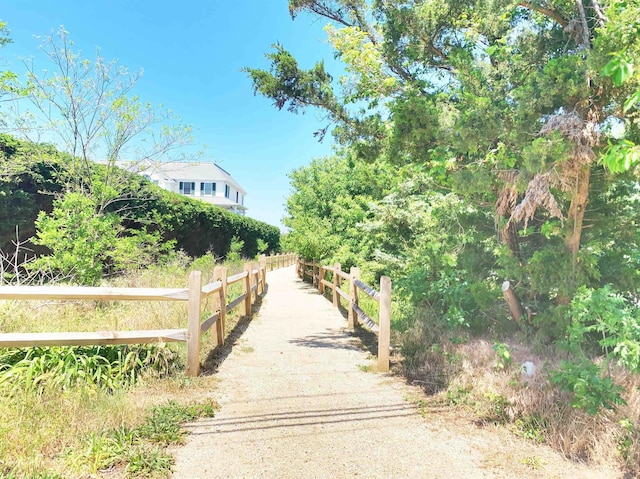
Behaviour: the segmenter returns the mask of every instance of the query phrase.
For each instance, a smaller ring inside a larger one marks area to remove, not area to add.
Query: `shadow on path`
[[[284,429],[308,426],[315,426],[331,424],[346,424],[355,422],[384,420],[415,415],[415,409],[406,403],[399,403],[357,408],[339,408],[308,410],[296,410],[292,411],[232,417],[221,420],[214,419],[202,421],[191,429],[209,425],[215,427],[217,434],[274,429]],[[192,434],[209,434],[209,432],[200,433],[196,430]]]
[[[201,374],[206,376],[215,374],[220,366],[231,353],[246,330],[251,322],[258,314],[262,306],[262,302],[268,291],[268,285],[266,285],[264,293],[258,296],[256,301],[252,306],[252,312],[251,316],[242,316],[228,333],[223,344],[210,350],[207,356],[201,365]]]
[[[357,339],[361,342],[358,348],[364,350],[373,356],[377,356],[378,350],[378,338],[377,334],[358,323],[354,330],[350,331],[346,329],[346,323],[345,325],[345,329],[348,335]],[[295,283],[298,289],[308,294],[320,295],[316,287],[307,281],[299,280]],[[337,309],[347,323],[348,320],[348,309],[343,306],[345,299],[340,299],[340,303]],[[332,302],[331,291],[328,288],[323,296],[328,302]],[[311,343],[309,347],[314,347]],[[319,345],[318,347],[323,347]]]

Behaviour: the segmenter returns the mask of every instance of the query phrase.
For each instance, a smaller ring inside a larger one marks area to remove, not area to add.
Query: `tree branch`
[[[540,13],[554,20],[564,28],[570,23],[565,19],[556,11],[539,5],[535,5],[529,2],[519,2],[518,6]]]
[[[589,50],[590,46],[590,32],[584,7],[582,0],[576,0],[576,4],[579,11],[582,25],[583,41],[584,47]]]

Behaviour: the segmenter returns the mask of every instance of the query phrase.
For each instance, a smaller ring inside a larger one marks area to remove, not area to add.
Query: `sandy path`
[[[482,429],[470,430],[466,435],[442,422],[425,420],[405,398],[409,389],[400,379],[364,372],[358,367],[371,362],[345,330],[346,322],[330,303],[296,278],[291,267],[268,273],[269,289],[259,313],[219,370],[220,386],[216,392],[221,408],[215,418],[200,421],[188,426],[192,433],[185,446],[176,451],[175,478],[409,478],[574,477],[599,477],[568,462],[559,471],[554,462],[553,474],[543,466],[550,461],[562,461],[547,450],[541,468],[504,471],[499,459],[492,458],[494,451],[505,448],[504,440]]]

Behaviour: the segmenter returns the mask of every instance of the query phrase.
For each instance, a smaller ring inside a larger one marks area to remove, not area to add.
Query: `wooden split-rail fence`
[[[349,273],[342,271],[340,263],[336,263],[332,266],[318,264],[316,260],[308,261],[297,257],[296,266],[297,275],[303,280],[307,277],[311,277],[313,285],[317,287],[320,294],[324,295],[327,287],[332,290],[332,299],[334,307],[341,307],[340,298],[344,299],[348,304],[348,325],[350,329],[354,329],[359,318],[370,330],[377,334],[378,340],[378,371],[385,372],[389,370],[390,344],[391,298],[392,284],[390,278],[383,275],[380,280],[380,292],[360,280],[360,268],[352,267]],[[376,323],[359,305],[359,291],[363,292],[379,304],[378,322]],[[349,282],[349,292],[342,290],[342,280]],[[331,281],[326,279],[327,273],[332,273]]]
[[[241,273],[228,276],[226,267],[215,267],[213,276],[217,280],[203,286],[201,271],[191,271],[187,288],[126,288],[47,286],[0,286],[0,300],[78,300],[121,301],[187,301],[187,329],[120,331],[25,333],[0,333],[0,347],[18,347],[78,345],[130,344],[164,342],[187,342],[187,361],[186,372],[188,376],[197,376],[199,372],[200,339],[202,334],[215,326],[214,333],[217,345],[223,344],[226,333],[226,315],[234,309],[241,306],[243,315],[250,315],[252,306],[259,294],[264,293],[266,286],[266,271],[295,264],[295,254],[280,254],[269,256],[262,255],[257,262],[246,262]],[[227,294],[229,285],[242,281],[244,291],[238,297],[230,299]],[[203,299],[213,296],[211,315],[201,322]]]

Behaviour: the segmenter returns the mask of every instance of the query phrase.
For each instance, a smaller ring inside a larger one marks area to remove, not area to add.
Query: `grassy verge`
[[[50,391],[37,395],[33,392],[2,399],[2,415],[14,425],[5,431],[7,440],[2,442],[0,453],[4,459],[0,465],[0,478],[81,477],[99,477],[107,474],[111,477],[166,477],[172,469],[173,457],[165,451],[167,446],[182,443],[186,434],[181,425],[196,418],[213,416],[217,406],[209,399],[180,404],[175,398],[151,407],[138,406],[135,398],[140,392],[130,392],[113,395],[100,391],[89,392],[76,389],[63,392]]]
[[[403,339],[405,356],[402,371],[412,383],[419,385],[428,395],[419,401],[425,415],[434,410],[441,414],[442,408],[455,409],[457,417],[463,417],[481,427],[503,426],[518,436],[539,444],[546,444],[576,462],[592,464],[614,464],[631,477],[636,477],[640,472],[640,429],[637,422],[640,412],[640,378],[619,367],[612,367],[610,372],[616,383],[624,386],[622,396],[625,402],[609,409],[604,408],[593,414],[575,405],[573,392],[562,391],[552,383],[553,372],[568,354],[552,346],[538,347],[518,336],[498,342],[477,338],[468,338],[435,328],[418,328],[404,333]]]
[[[216,407],[210,396],[217,380],[211,376],[192,378],[184,377],[183,366],[186,352],[183,344],[138,346],[29,348],[0,351],[0,479],[35,478],[43,479],[85,477],[167,477],[174,461],[166,450],[167,446],[182,443],[185,431],[179,425],[198,417],[213,415]],[[66,302],[33,301],[29,302],[8,301],[0,304],[0,332],[79,331],[173,328],[184,328],[186,324],[186,305],[181,303],[72,301]],[[206,257],[191,263],[180,257],[171,265],[146,270],[112,279],[105,285],[127,287],[186,287],[189,270],[203,270],[203,282],[211,282],[215,261]],[[203,362],[216,346],[205,334],[202,345]],[[230,274],[242,271],[242,262],[227,265]],[[233,330],[238,314],[228,316],[227,331]],[[231,287],[230,297],[240,294],[242,285]]]

